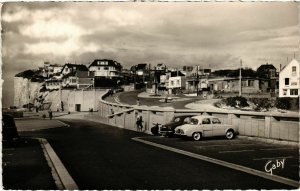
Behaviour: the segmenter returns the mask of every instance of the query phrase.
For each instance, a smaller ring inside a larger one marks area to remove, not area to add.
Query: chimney
[[[280,70],[278,71],[281,71],[282,67],[281,63],[280,65]]]

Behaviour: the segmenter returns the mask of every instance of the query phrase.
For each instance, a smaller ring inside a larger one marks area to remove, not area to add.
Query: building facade
[[[279,76],[279,97],[297,97],[299,96],[300,88],[300,65],[298,61],[294,59],[280,71]]]
[[[88,70],[94,72],[95,77],[104,77],[108,78],[119,77],[121,72],[122,67],[121,64],[116,61],[112,60],[102,59],[103,60],[97,59],[93,61],[88,68],[90,69]]]

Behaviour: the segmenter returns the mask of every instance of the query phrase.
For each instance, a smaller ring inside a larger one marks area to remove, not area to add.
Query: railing
[[[141,114],[143,121],[144,131],[150,134],[152,125],[154,123],[158,123],[163,124],[170,121],[174,116],[186,114],[203,115],[212,115],[220,118],[223,123],[230,124],[238,127],[239,133],[241,135],[275,139],[299,142],[299,115],[294,114],[280,113],[276,114],[269,112],[260,113],[262,112],[236,111],[220,111],[206,110],[205,108],[197,110],[185,109],[163,108],[156,106],[155,107],[131,105],[112,103],[108,102],[102,99],[107,95],[107,91],[99,100],[99,115],[107,118],[107,123],[126,129],[136,130],[135,119],[137,113]]]

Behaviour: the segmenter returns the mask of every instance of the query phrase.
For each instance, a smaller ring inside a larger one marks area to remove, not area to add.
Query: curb
[[[45,155],[49,162],[48,164],[52,170],[52,174],[58,189],[71,190],[78,190],[78,186],[77,185],[71,176],[68,172],[59,158],[47,140],[43,138],[38,138],[39,141],[43,149]]]
[[[267,143],[275,144],[286,145],[298,147],[299,146],[299,142],[287,141],[281,140],[271,139],[256,137],[242,136],[240,135],[236,137],[239,139],[245,139],[255,141],[259,141]]]

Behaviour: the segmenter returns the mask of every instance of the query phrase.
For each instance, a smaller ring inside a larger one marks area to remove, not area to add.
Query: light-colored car
[[[175,134],[178,135],[182,136],[191,137],[196,141],[200,140],[203,137],[221,136],[225,136],[228,139],[233,139],[237,133],[237,128],[231,125],[226,124],[222,124],[219,118],[212,116],[204,115],[200,115],[202,116],[196,116],[192,117],[189,123],[187,124],[182,125],[175,128]]]

